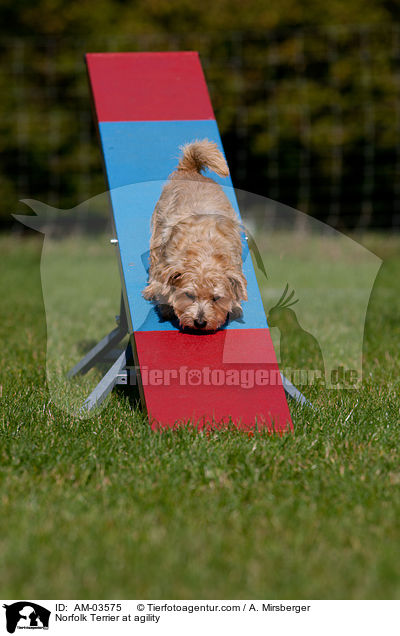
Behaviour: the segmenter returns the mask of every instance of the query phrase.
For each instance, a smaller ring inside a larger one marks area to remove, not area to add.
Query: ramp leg
[[[101,404],[114,387],[118,382],[119,375],[126,365],[127,361],[127,353],[125,350],[118,358],[85,401],[80,411],[89,411],[97,405]]]
[[[78,374],[85,374],[99,361],[100,361],[106,352],[121,341],[124,336],[127,333],[118,327],[108,334],[87,353],[68,373],[66,377],[71,378]]]
[[[68,372],[67,377],[71,378],[78,374],[85,374],[98,362],[102,360],[105,354],[117,344],[120,342],[127,332],[127,324],[124,303],[121,294],[121,300],[119,321],[119,325],[102,339]]]
[[[287,396],[299,402],[300,404],[309,406],[313,409],[313,405],[309,401],[284,375],[280,372],[283,387]]]

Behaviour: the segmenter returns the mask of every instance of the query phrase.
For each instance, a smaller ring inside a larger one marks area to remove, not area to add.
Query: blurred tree
[[[69,207],[105,189],[92,118],[83,56],[86,51],[185,50],[194,49],[200,52],[236,187],[273,197],[340,227],[400,226],[400,189],[397,183],[400,164],[399,134],[400,124],[400,10],[396,3],[379,0],[334,0],[330,2],[287,0],[217,0],[194,3],[187,0],[98,0],[95,4],[88,0],[39,0],[35,2],[2,0],[0,11],[3,35],[0,41],[0,107],[1,191],[0,224],[7,226],[20,198],[33,197],[61,207]]]

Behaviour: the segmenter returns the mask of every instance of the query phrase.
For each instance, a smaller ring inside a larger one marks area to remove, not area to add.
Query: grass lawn
[[[364,336],[363,386],[359,391],[310,391],[315,411],[290,404],[296,434],[279,438],[257,433],[252,437],[233,431],[205,435],[186,430],[160,434],[151,432],[139,410],[133,414],[127,395],[115,390],[105,407],[89,420],[81,420],[55,400],[46,373],[46,345],[53,373],[66,370],[79,353],[76,343],[84,345],[111,329],[119,294],[115,270],[93,246],[94,273],[90,285],[100,299],[83,334],[78,319],[80,310],[91,316],[86,296],[75,297],[73,279],[70,283],[71,295],[66,298],[63,284],[57,297],[57,281],[62,274],[55,257],[48,282],[55,308],[67,301],[60,320],[48,325],[47,332],[39,266],[42,243],[39,239],[23,240],[6,236],[0,238],[2,269],[0,281],[1,310],[0,489],[0,597],[5,598],[161,598],[285,599],[398,598],[400,591],[400,486],[399,445],[400,297],[397,289],[400,276],[400,238],[365,236],[365,244],[384,260],[371,296]],[[91,372],[80,387],[84,394],[97,375]]]

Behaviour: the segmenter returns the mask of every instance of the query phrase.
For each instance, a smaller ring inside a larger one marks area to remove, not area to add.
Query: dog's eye
[[[195,300],[195,296],[193,294],[186,292],[185,293],[186,297],[191,300],[193,301]]]
[[[221,299],[221,296],[217,295],[214,295],[212,299],[214,303],[215,302],[216,302]]]

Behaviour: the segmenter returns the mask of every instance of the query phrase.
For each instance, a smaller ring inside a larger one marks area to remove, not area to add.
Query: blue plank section
[[[150,219],[168,175],[176,168],[180,156],[179,146],[197,139],[207,138],[217,144],[223,153],[223,149],[217,125],[215,120],[196,120],[194,121],[100,122],[99,127],[110,190],[127,299],[131,312],[131,328],[135,331],[155,331],[176,330],[176,326],[167,321],[162,321],[151,304],[143,299],[141,293],[147,282],[147,265],[150,235]],[[244,312],[241,320],[230,323],[226,328],[265,328],[267,323],[251,259],[245,248],[243,269],[248,283],[248,302],[243,303]],[[222,185],[226,194],[235,210],[240,214],[231,179],[221,177],[205,170],[206,174]]]
[[[133,331],[174,331],[178,328],[168,321],[162,321],[153,306],[142,297],[141,293],[147,282],[147,268],[150,237],[150,221],[152,213],[165,183],[165,179],[156,181],[150,181],[112,189],[110,193],[119,248],[126,295],[131,314],[129,318]],[[248,283],[248,301],[243,303],[243,315],[240,321],[234,321],[225,327],[229,329],[266,328],[267,323],[252,262],[247,249],[243,249],[244,262],[243,270]],[[228,186],[224,186],[224,191],[237,210],[237,205],[234,189]]]
[[[99,127],[108,179],[110,189],[141,182],[165,179],[177,166],[180,154],[179,147],[184,144],[194,140],[206,138],[217,143],[223,154],[223,149],[217,125],[215,120],[197,120],[193,121],[100,122]],[[211,176],[217,183],[232,185],[230,179],[219,177],[213,173],[205,171],[204,175]]]

